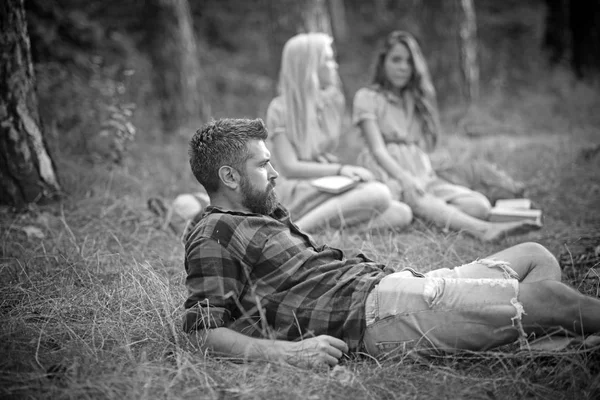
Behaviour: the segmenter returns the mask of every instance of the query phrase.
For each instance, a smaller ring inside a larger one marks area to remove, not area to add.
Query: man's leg
[[[513,246],[492,255],[465,265],[451,269],[444,268],[432,271],[425,275],[432,276],[452,278],[487,278],[494,279],[501,278],[503,274],[507,274],[518,279],[522,283],[528,283],[545,280],[561,281],[561,272],[559,264],[555,257],[544,247],[538,243],[528,242]]]
[[[546,280],[537,282],[519,284],[518,300],[523,306],[522,324],[526,333],[537,332],[547,332],[553,328],[561,327],[570,332],[582,335],[596,333],[600,333],[600,299],[587,296],[560,282]]]
[[[363,338],[365,347],[368,353],[374,356],[380,356],[390,352],[413,350],[428,351],[434,349],[445,351],[453,351],[458,349],[477,350],[485,350],[513,342],[523,333],[521,327],[522,307],[518,300],[519,284],[517,280],[504,278],[490,279],[460,279],[435,277],[415,278],[408,270],[386,276],[372,291],[367,298],[365,308],[367,329]]]
[[[561,281],[561,271],[560,266],[557,260],[548,249],[537,243],[531,242],[525,242],[511,247],[494,254],[487,258],[505,261],[508,262],[511,267],[519,276],[519,281],[523,283],[528,283],[547,279],[557,281]]]

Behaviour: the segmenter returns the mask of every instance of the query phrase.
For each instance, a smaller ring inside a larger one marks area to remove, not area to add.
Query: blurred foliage
[[[138,105],[132,121],[138,129],[138,139],[147,140],[159,139],[157,97],[151,78],[153,66],[149,59],[148,32],[153,29],[153,21],[144,0],[54,0],[26,0],[34,62],[38,72],[38,92],[43,120],[55,135],[60,151],[87,152],[91,136],[99,134],[103,110],[108,106],[132,103]],[[264,116],[268,103],[275,94],[281,51],[286,40],[298,31],[301,2],[293,0],[204,0],[190,2],[205,87],[204,95],[210,116]],[[346,40],[335,43],[342,78],[349,103],[356,90],[369,82],[373,60],[378,43],[392,29],[410,30],[419,39],[430,68],[442,108],[462,106],[457,24],[460,15],[457,1],[427,0],[396,1],[380,0],[370,2],[344,0],[345,12],[350,32]],[[539,71],[547,67],[542,50],[545,9],[543,0],[479,0],[475,2],[478,26],[481,90],[485,93],[517,93],[532,82]],[[108,89],[122,86],[126,89],[120,92]],[[190,127],[182,127],[184,135],[189,135]]]
[[[132,65],[136,64],[137,52],[131,41],[126,35],[106,29],[102,24],[91,19],[85,9],[65,8],[60,2],[28,1],[26,7],[36,78],[40,115],[47,134],[49,147],[54,155],[60,156],[64,153],[89,154],[107,154],[102,150],[108,146],[99,138],[106,137],[105,125],[112,118],[106,113],[109,107],[130,109],[144,92],[144,86],[136,87],[136,98],[129,95],[128,90],[131,86]],[[101,157],[116,162],[122,155],[118,157],[112,156]],[[115,131],[109,142],[119,142]],[[101,142],[103,149],[91,148]],[[124,152],[127,146],[121,146]]]

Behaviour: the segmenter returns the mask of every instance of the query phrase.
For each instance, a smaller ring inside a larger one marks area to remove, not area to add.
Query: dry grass
[[[501,351],[422,358],[409,353],[383,361],[357,357],[332,370],[305,371],[287,366],[213,359],[197,352],[180,330],[180,317],[185,296],[182,246],[176,236],[159,229],[160,223],[146,207],[146,199],[152,194],[168,198],[196,187],[185,163],[186,142],[178,138],[159,145],[138,143],[131,160],[117,169],[72,158],[60,161],[63,182],[70,195],[62,204],[36,207],[23,214],[0,211],[0,397],[5,398],[202,398],[213,399],[236,398],[334,399],[447,398],[599,398],[600,394],[600,354],[572,350],[554,353],[533,353],[509,346]],[[561,104],[583,104],[582,95],[597,106],[599,100],[582,87],[561,87],[559,94],[525,95],[519,101],[533,111],[520,114],[520,122],[527,135],[488,136],[468,141],[451,134],[445,142],[454,151],[469,151],[492,159],[529,184],[531,198],[546,211],[545,229],[495,244],[481,244],[460,233],[445,233],[418,220],[404,232],[384,231],[361,235],[353,231],[325,231],[315,238],[343,248],[357,248],[379,261],[426,270],[459,264],[527,239],[537,241],[574,260],[564,274],[566,280],[586,293],[600,297],[599,265],[594,263],[580,264],[578,256],[600,248],[600,229],[600,154],[587,159],[585,149],[593,149],[600,139],[593,108],[557,107]],[[489,98],[482,111],[499,119],[515,117],[505,99]]]

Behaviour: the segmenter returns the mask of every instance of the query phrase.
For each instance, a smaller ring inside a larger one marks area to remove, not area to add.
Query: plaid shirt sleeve
[[[184,331],[188,333],[195,330],[210,329],[224,326],[231,320],[232,312],[236,306],[236,301],[239,297],[246,280],[239,262],[232,257],[228,250],[214,239],[201,236],[187,247],[185,265],[187,273],[186,284],[188,291],[188,298],[185,303]]]

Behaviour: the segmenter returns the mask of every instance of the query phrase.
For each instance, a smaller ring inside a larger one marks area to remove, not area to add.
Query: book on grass
[[[494,207],[490,211],[488,220],[492,222],[505,222],[529,220],[542,224],[543,218],[542,210],[536,209],[532,209],[532,204],[531,200],[522,198],[516,199],[501,199],[497,200]]]
[[[496,209],[497,208],[523,209],[532,209],[532,200],[525,198],[516,198],[514,199],[498,199],[495,204]]]
[[[540,224],[542,224],[542,210],[536,209],[520,209],[498,208],[495,207],[490,210],[488,220],[492,222],[505,222],[527,220],[531,220]]]
[[[359,180],[344,176],[339,176],[328,176],[315,179],[311,181],[311,184],[318,189],[324,192],[335,194],[339,194],[351,189],[356,186],[360,182]]]

